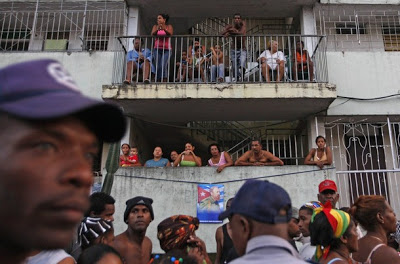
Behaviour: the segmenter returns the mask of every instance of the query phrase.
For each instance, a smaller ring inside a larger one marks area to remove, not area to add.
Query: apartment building
[[[193,142],[204,164],[209,157],[207,145],[216,141],[235,158],[248,150],[252,138],[260,138],[265,148],[283,160],[286,165],[278,168],[228,168],[218,175],[210,168],[120,169],[115,173],[112,193],[120,202],[137,194],[155,196],[155,207],[163,217],[173,213],[196,214],[194,203],[196,182],[224,182],[227,196],[233,196],[245,179],[260,177],[279,183],[289,191],[296,207],[307,200],[316,200],[316,186],[323,178],[331,178],[337,181],[340,192],[340,206],[348,206],[361,194],[377,194],[385,196],[399,214],[400,208],[398,186],[400,151],[400,8],[398,0],[303,0],[228,1],[220,2],[206,0],[201,2],[144,0],[108,1],[0,1],[0,66],[28,59],[50,57],[61,61],[75,78],[85,94],[119,104],[126,114],[130,126],[123,141],[138,146],[142,160],[150,159],[155,146],[162,146],[166,157],[171,150],[183,151],[185,142]],[[150,73],[150,84],[145,84],[139,71],[132,72],[133,79],[130,84],[124,84],[127,74],[126,53],[133,48],[134,39],[141,39],[141,48],[148,48],[152,53],[157,38],[150,34],[159,12],[170,14],[169,22],[174,28],[174,34],[169,38],[171,49],[167,67],[169,74],[166,82],[157,81],[157,73]],[[204,78],[194,69],[186,73],[185,80],[175,78],[180,74],[177,63],[182,63],[182,50],[190,55],[194,41],[198,41],[206,58],[210,58],[212,46],[220,45],[223,55],[224,78],[222,82],[213,81],[210,62],[204,63]],[[271,41],[276,41],[286,60],[282,82],[277,82],[273,72],[269,83],[263,77],[259,57]],[[333,165],[322,170],[302,164],[317,135],[324,135],[333,152]],[[221,36],[221,31],[232,22],[235,13],[239,13],[246,24],[247,34],[243,41]],[[296,63],[296,44],[301,41],[313,64],[312,70],[309,65],[299,71],[292,65]],[[240,78],[235,73],[230,50],[239,48],[246,51],[246,62]],[[104,172],[105,162],[111,146],[104,144],[102,159],[94,170]],[[212,245],[214,224],[203,228],[206,242]],[[122,202],[117,207],[117,213],[124,210]],[[162,202],[174,205],[174,209],[167,208]],[[117,224],[117,231],[126,228]]]

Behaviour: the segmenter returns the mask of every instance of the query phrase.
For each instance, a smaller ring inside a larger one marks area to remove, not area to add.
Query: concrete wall
[[[190,168],[120,168],[116,173],[111,195],[116,199],[116,208],[114,225],[116,235],[126,230],[127,226],[123,221],[123,215],[125,208],[125,201],[135,196],[141,195],[153,198],[153,204],[155,219],[148,228],[147,233],[153,243],[153,252],[160,253],[161,251],[156,235],[157,225],[167,217],[177,214],[185,214],[196,216],[197,188],[197,183],[209,183],[224,182],[225,192],[224,201],[234,196],[237,191],[246,179],[269,175],[268,180],[278,184],[286,189],[290,195],[294,206],[299,207],[305,202],[317,199],[318,185],[324,178],[335,179],[335,170],[320,170],[313,166],[284,166],[282,167],[228,167],[221,174],[216,173],[215,169],[210,167]],[[209,252],[216,252],[215,231],[220,224],[206,224],[202,223],[196,234],[204,240]],[[190,181],[188,183],[178,181]],[[236,180],[235,182],[225,182]]]
[[[72,52],[69,56],[67,52],[5,52],[0,54],[0,68],[15,63],[34,59],[51,58],[60,61],[69,72],[75,80],[83,93],[88,96],[101,99],[102,91],[102,85],[111,83],[112,77],[114,52],[92,52],[91,54],[88,52]]]
[[[359,98],[372,98],[400,94],[400,88],[398,84],[400,83],[400,52],[327,52],[329,82],[336,85],[338,98],[329,106],[328,115],[396,115],[400,114],[400,109],[398,106],[400,96],[391,97],[383,100],[362,101],[350,100],[339,96]]]

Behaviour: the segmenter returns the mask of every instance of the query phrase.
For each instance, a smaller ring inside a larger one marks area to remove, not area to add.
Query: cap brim
[[[223,220],[227,218],[232,214],[231,209],[230,211],[229,209],[219,214],[218,218],[219,220]]]
[[[58,91],[53,93],[45,93],[42,95],[38,95],[31,97],[27,97],[23,99],[0,105],[0,109],[19,118],[33,120],[44,120],[60,118],[70,115],[74,115],[83,121],[97,136],[100,140],[108,142],[114,142],[122,138],[125,132],[126,126],[125,118],[119,107],[97,100],[84,96],[79,93]]]

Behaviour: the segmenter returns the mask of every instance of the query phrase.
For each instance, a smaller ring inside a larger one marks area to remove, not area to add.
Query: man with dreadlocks
[[[152,206],[153,200],[147,197],[137,196],[126,201],[126,209],[124,213],[124,220],[128,227],[126,231],[115,237],[115,240],[112,245],[120,254],[123,258],[126,264],[145,264],[149,262],[152,250],[152,242],[146,235],[147,228],[152,220],[154,220],[154,215]]]

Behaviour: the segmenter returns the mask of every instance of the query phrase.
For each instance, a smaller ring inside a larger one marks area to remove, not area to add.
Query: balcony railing
[[[324,36],[310,35],[252,35],[233,38],[218,36],[191,36],[172,36],[167,38],[152,36],[130,36],[118,37],[121,49],[115,53],[114,64],[113,84],[130,83],[168,82],[173,83],[217,83],[230,82],[239,83],[284,82],[327,82],[326,45]],[[272,58],[264,55],[270,53],[269,48],[276,40],[278,53],[274,49]],[[136,51],[132,51],[136,40]],[[267,57],[265,64],[262,57]]]

